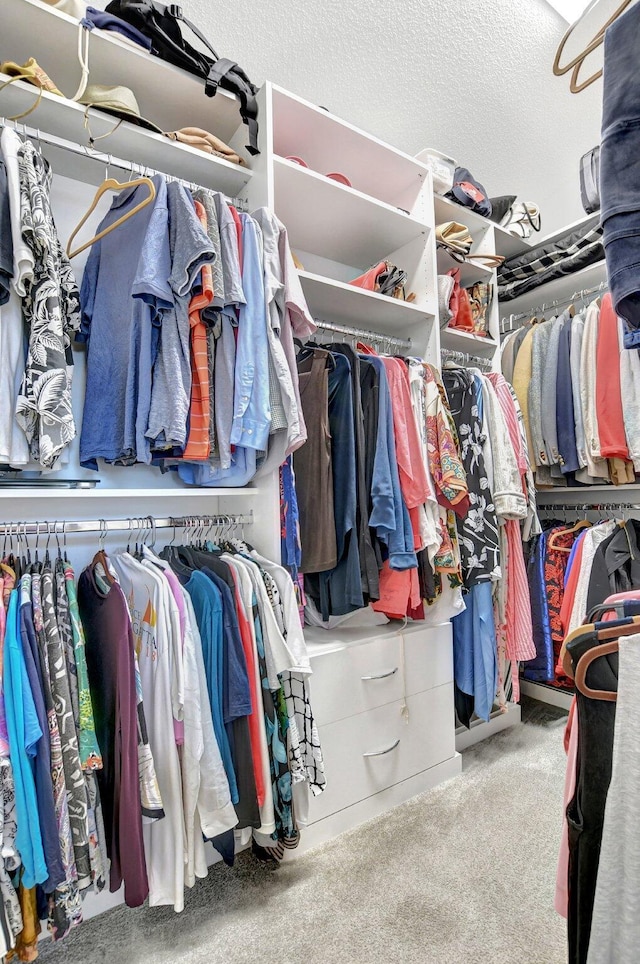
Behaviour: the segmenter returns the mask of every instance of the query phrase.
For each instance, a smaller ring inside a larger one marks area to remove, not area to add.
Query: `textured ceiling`
[[[236,0],[227,4],[206,0],[183,0],[183,11],[198,25],[221,55],[238,60],[257,85],[268,79],[338,114],[412,154],[426,146],[436,147],[470,168],[492,195],[511,193],[541,203],[544,233],[582,216],[578,177],[579,157],[599,141],[601,81],[579,95],[569,94],[568,77],[554,78],[551,68],[556,47],[568,25],[544,0],[484,0],[349,0],[269,0]]]

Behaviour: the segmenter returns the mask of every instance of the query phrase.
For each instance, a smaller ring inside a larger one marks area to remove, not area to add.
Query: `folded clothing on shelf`
[[[547,244],[540,244],[530,251],[506,261],[498,271],[498,294],[501,301],[512,300],[558,277],[569,275],[603,259],[602,230],[599,223],[599,216],[595,215],[579,228]]]

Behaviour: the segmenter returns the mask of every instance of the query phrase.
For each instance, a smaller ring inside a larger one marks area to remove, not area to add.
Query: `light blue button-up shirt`
[[[230,440],[232,444],[260,451],[267,451],[271,417],[269,399],[269,352],[267,330],[268,319],[264,288],[262,261],[262,234],[259,226],[248,214],[241,214],[243,249],[242,284],[247,303],[240,306],[236,352],[233,423]]]

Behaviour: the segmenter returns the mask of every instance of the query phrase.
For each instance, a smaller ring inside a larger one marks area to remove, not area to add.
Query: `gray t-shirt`
[[[148,439],[144,435],[149,415],[152,375],[159,331],[173,307],[173,295],[169,285],[170,261],[166,183],[162,177],[154,176],[155,200],[93,245],[85,267],[81,292],[82,320],[77,339],[88,343],[87,378],[80,445],[81,465],[97,469],[97,458],[127,464],[151,461]],[[106,227],[136,206],[148,190],[140,185],[116,196],[99,229]]]
[[[169,280],[174,296],[175,309],[166,315],[163,321],[158,353],[153,373],[153,383],[147,437],[153,441],[155,450],[185,446],[191,389],[190,334],[189,305],[203,265],[215,261],[216,253],[196,213],[193,200],[186,188],[175,182],[169,182],[167,189],[169,220],[169,242],[171,258],[171,271]]]
[[[238,245],[237,228],[226,201],[222,194],[217,193],[213,196],[218,218],[218,224],[222,256],[224,287],[224,306],[231,306],[246,303],[242,282]]]
[[[202,311],[202,318],[205,322],[211,314],[224,306],[224,287],[223,264],[216,206],[211,192],[200,189],[194,193],[194,199],[200,202],[205,209],[207,220],[207,233],[216,256],[212,265],[213,299],[210,305]]]

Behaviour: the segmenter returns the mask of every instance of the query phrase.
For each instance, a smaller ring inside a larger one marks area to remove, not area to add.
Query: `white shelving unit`
[[[431,306],[427,307],[388,297],[350,285],[345,282],[303,270],[299,272],[303,288],[310,310],[315,317],[333,320],[340,323],[357,327],[365,317],[369,325],[375,329],[381,326],[402,337],[409,336],[415,327],[433,323],[434,317]]]
[[[242,198],[250,209],[270,206],[287,227],[292,248],[305,267],[300,278],[315,317],[411,340],[412,350],[438,364],[440,343],[437,319],[437,268],[431,176],[421,163],[350,124],[270,83],[259,91],[260,154],[242,168],[216,159],[125,122],[99,146],[119,158]],[[395,626],[368,629],[355,639],[347,631],[317,640],[309,633],[314,673],[312,687],[331,789],[326,796],[311,801],[311,824],[304,846],[330,837],[460,772],[461,760],[455,749],[451,625],[428,628],[418,625],[406,628],[404,648]],[[146,466],[101,468],[97,489],[0,490],[0,522],[157,515],[240,514],[254,517],[249,540],[268,556],[279,559],[280,539],[277,472],[246,488],[192,489]],[[234,98],[220,90],[214,99],[205,98],[201,81],[96,29],[90,33],[90,83],[127,85],[135,92],[142,114],[167,131],[193,124],[208,129],[241,152],[247,136]],[[76,91],[80,72],[76,57],[79,26],[72,18],[36,0],[3,0],[0,9],[0,33],[6,53],[20,63],[33,55],[66,95]],[[68,151],[43,139],[42,148],[54,170],[52,203],[60,236],[66,240],[104,177],[104,163]],[[83,107],[46,93],[27,124],[57,139],[87,144]],[[408,271],[407,291],[415,292],[415,303],[398,301],[348,285],[349,281],[384,257]],[[3,89],[0,109],[6,116],[22,112],[37,97],[35,89],[19,81]],[[362,710],[336,717],[333,682],[337,679],[344,694],[362,694]],[[74,411],[80,424],[84,391],[84,354],[78,351],[74,379]],[[79,468],[77,438],[62,477],[93,480],[95,474]],[[91,537],[73,539],[74,563],[81,568],[90,557]],[[113,128],[112,117],[91,110],[93,136]],[[389,680],[366,680],[391,659]],[[337,170],[347,175],[351,188],[325,176]],[[90,902],[91,913],[110,905],[102,896]],[[406,691],[410,722],[405,727],[401,703]],[[285,159],[288,155],[303,156],[309,169]],[[85,229],[88,233],[105,211],[100,208]],[[73,263],[79,278],[85,265],[83,255]]]

